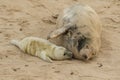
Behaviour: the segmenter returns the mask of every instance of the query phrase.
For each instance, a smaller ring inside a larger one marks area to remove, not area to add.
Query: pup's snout
[[[68,56],[70,58],[74,57],[73,56],[72,52],[71,52],[67,50],[68,51],[65,51],[64,55]]]
[[[73,56],[72,52],[69,52],[68,55],[71,59]]]

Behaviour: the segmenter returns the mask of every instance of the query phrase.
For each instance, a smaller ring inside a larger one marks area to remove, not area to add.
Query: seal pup
[[[55,44],[51,43],[47,40],[41,38],[33,37],[27,37],[21,40],[22,41],[15,40],[11,40],[12,45],[13,44],[19,48],[24,52],[28,54],[30,54],[34,56],[36,56],[42,59],[43,60],[47,61],[48,62],[52,62],[52,60],[63,60],[72,58],[72,52],[71,52],[65,48],[60,46],[56,46]]]

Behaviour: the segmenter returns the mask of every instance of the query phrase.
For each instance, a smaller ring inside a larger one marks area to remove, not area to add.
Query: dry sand
[[[120,0],[0,0],[0,80],[120,80]],[[99,56],[94,59],[90,61],[86,62],[85,62],[78,60],[76,60],[54,61],[53,63],[49,63],[45,62],[38,58],[25,54],[22,52],[17,48],[8,42],[12,39],[21,39],[27,36],[32,36],[41,37],[46,39],[47,34],[56,28],[55,23],[56,19],[55,15],[58,14],[65,8],[70,5],[75,3],[82,3],[90,5],[99,15],[102,21],[103,25],[103,33],[102,46]]]

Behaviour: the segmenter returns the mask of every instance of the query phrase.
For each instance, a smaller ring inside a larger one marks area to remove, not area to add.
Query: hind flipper
[[[10,43],[18,47],[20,47],[19,41],[17,40],[11,40]]]

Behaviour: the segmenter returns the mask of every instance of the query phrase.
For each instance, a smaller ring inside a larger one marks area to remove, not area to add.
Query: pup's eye
[[[64,57],[66,54],[67,53],[64,53]]]

